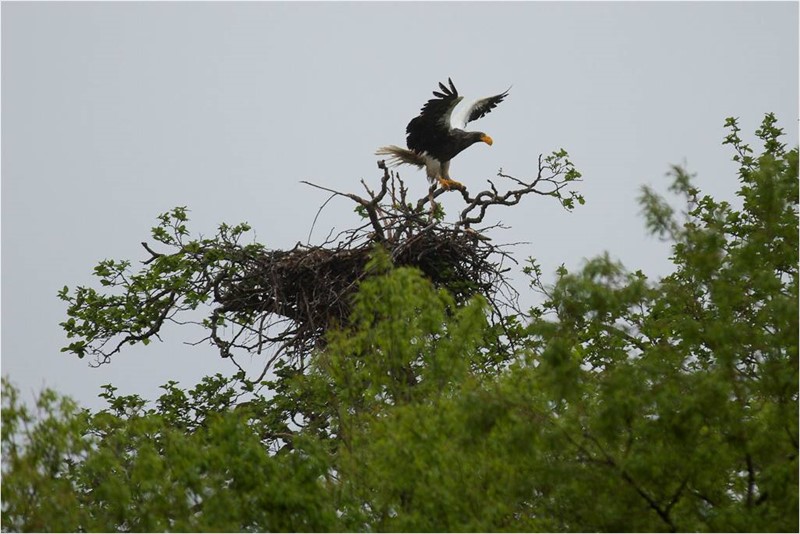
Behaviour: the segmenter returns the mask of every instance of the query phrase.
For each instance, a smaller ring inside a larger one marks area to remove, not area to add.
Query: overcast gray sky
[[[475,191],[500,169],[524,179],[533,175],[538,154],[564,147],[586,179],[580,188],[588,203],[570,215],[548,199],[530,197],[517,207],[494,215],[514,229],[492,234],[495,242],[530,241],[516,249],[517,258],[538,257],[549,280],[560,263],[572,269],[605,250],[631,268],[656,276],[669,272],[668,247],[645,234],[636,199],[644,183],[665,191],[670,163],[685,163],[706,192],[731,201],[737,186],[730,150],[721,146],[724,118],[738,115],[748,139],[767,111],[776,112],[791,145],[798,143],[798,3],[11,3],[2,3],[2,370],[28,394],[49,385],[95,408],[100,384],[113,383],[123,392],[154,398],[160,385],[173,378],[188,387],[209,373],[235,371],[212,347],[186,347],[196,337],[173,327],[160,343],[125,350],[110,364],[97,369],[59,351],[66,341],[58,323],[65,318],[65,305],[55,297],[59,287],[95,284],[90,274],[97,261],[107,258],[140,260],[156,216],[179,204],[190,207],[193,231],[211,235],[219,223],[250,222],[260,242],[271,248],[288,248],[307,237],[315,213],[328,194],[298,183],[303,179],[343,191],[359,191],[359,180],[378,181],[374,148],[384,144],[404,144],[404,128],[440,82],[449,76],[468,98],[495,94],[514,84],[508,99],[474,126],[494,137],[494,146],[475,145],[453,161],[450,174]],[[331,227],[342,229],[356,221],[351,205],[342,199],[331,202],[321,214],[312,241],[320,242]],[[401,173],[420,197],[428,190],[423,172],[404,168]],[[455,213],[461,198],[455,193],[445,197],[445,208]],[[256,370],[262,362],[242,362]]]

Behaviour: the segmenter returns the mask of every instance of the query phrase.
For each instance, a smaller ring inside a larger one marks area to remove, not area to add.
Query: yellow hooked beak
[[[480,140],[491,146],[493,144],[493,140],[490,136],[486,135],[483,135]]]

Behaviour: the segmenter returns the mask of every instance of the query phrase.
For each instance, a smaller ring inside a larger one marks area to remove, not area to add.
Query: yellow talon
[[[461,183],[451,179],[439,178],[439,182],[442,188],[446,190],[458,189],[459,190],[464,189],[464,187]]]

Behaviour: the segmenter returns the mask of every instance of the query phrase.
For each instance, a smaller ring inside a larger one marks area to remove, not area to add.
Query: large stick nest
[[[278,344],[278,353],[304,354],[322,342],[327,329],[346,323],[351,311],[352,298],[361,279],[367,275],[366,266],[378,246],[389,254],[394,265],[416,267],[437,287],[447,289],[459,303],[477,294],[483,295],[494,305],[500,304],[499,294],[505,294],[507,306],[515,300],[515,294],[503,277],[503,261],[509,257],[478,232],[467,227],[466,223],[446,225],[434,217],[438,206],[430,203],[442,192],[433,191],[430,197],[413,206],[405,201],[405,188],[396,174],[385,169],[380,190],[366,198],[350,194],[340,194],[356,201],[368,222],[359,228],[347,231],[318,246],[297,245],[291,250],[268,250],[244,257],[237,263],[234,276],[221,278],[215,289],[216,307],[211,318],[214,326],[222,316],[240,325],[233,336],[223,336],[215,325],[209,338],[221,349],[222,356],[231,356],[234,348],[260,352],[266,344]],[[381,200],[392,197],[394,201],[385,205]]]
[[[374,234],[355,233],[361,239],[350,239],[336,247],[299,245],[288,251],[277,250],[267,251],[249,260],[240,275],[220,282],[217,313],[257,312],[271,314],[290,320],[297,326],[292,334],[295,338],[316,337],[332,325],[345,323],[350,313],[351,297],[366,272],[365,267],[378,244],[387,249],[395,266],[412,266],[418,268],[438,287],[447,288],[460,303],[476,294],[492,295],[503,271],[491,256],[499,251],[472,231],[432,225],[419,229],[408,228],[400,239],[376,240]]]

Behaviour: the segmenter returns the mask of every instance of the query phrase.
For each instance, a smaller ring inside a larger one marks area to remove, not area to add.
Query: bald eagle
[[[462,189],[463,185],[449,177],[450,161],[462,151],[477,142],[484,142],[490,145],[494,144],[492,138],[483,132],[469,132],[464,130],[468,123],[479,119],[491,111],[507,96],[510,89],[500,94],[476,100],[468,106],[462,106],[458,113],[454,113],[454,107],[465,98],[459,95],[451,79],[448,78],[449,87],[439,82],[441,92],[433,91],[435,98],[430,100],[422,107],[420,115],[411,120],[406,129],[408,150],[394,145],[381,147],[376,151],[376,155],[389,156],[388,165],[395,166],[401,164],[408,164],[426,168],[427,176],[432,184],[436,179],[444,189]]]

